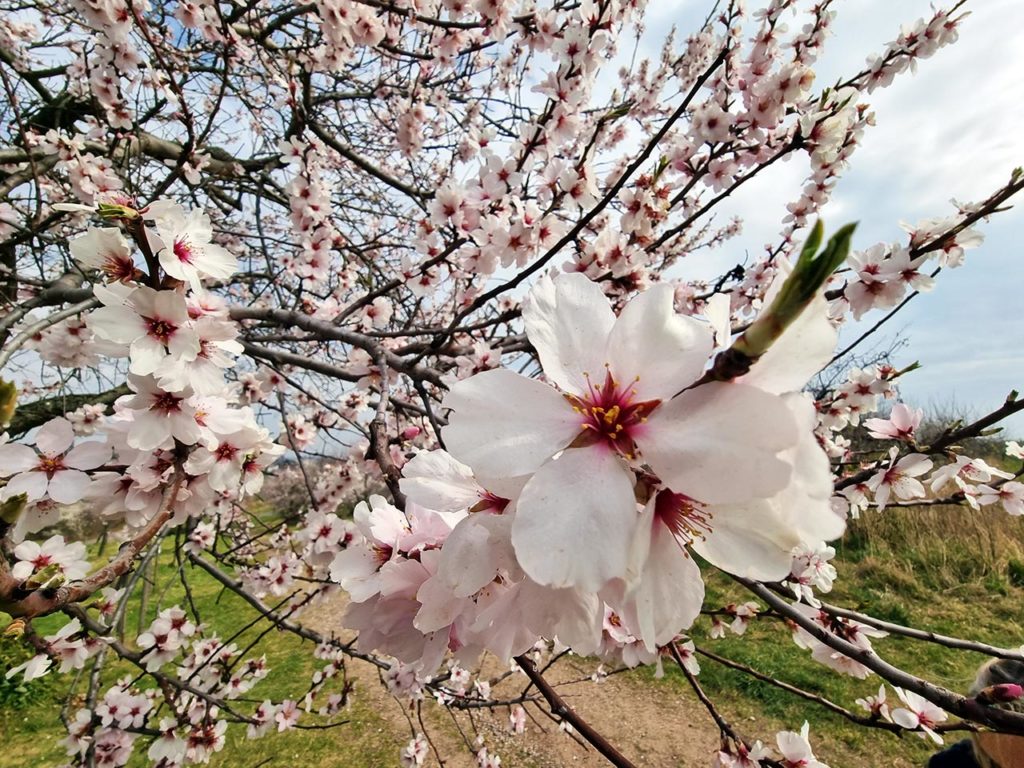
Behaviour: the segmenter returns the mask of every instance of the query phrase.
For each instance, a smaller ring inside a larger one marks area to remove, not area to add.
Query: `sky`
[[[976,0],[965,7],[972,12],[963,22],[959,41],[920,63],[916,74],[904,73],[889,87],[862,98],[876,114],[877,126],[869,129],[822,215],[828,231],[850,221],[860,221],[853,248],[860,250],[880,241],[904,241],[900,223],[954,214],[950,199],[980,201],[1006,181],[1013,167],[1024,165],[1024,2],[1020,0]],[[998,215],[979,227],[987,239],[981,248],[969,251],[964,267],[941,273],[932,292],[917,297],[889,323],[888,340],[898,332],[908,343],[894,358],[899,365],[920,361],[922,369],[902,379],[901,395],[908,404],[938,411],[954,409],[979,416],[1000,405],[1011,389],[1024,389],[1024,249],[1018,242],[1024,232],[1024,192],[1015,209]],[[776,242],[786,203],[796,198],[808,168],[803,158],[775,166],[742,189],[723,210],[742,216],[744,233],[711,256],[693,256],[685,262],[693,277],[712,276],[741,260],[743,253],[758,254],[765,243]],[[860,69],[869,53],[881,52],[903,24],[932,14],[927,0],[848,0],[834,4],[838,14],[824,54],[816,67],[818,89]],[[683,34],[697,28],[711,6],[710,0],[651,0],[642,51],[652,56],[666,28],[675,23]],[[885,312],[877,311],[845,329],[842,338],[851,341]],[[1005,423],[1007,436],[1024,436],[1024,412]]]

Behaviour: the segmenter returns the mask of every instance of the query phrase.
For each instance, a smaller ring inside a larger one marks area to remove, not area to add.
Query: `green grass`
[[[1024,564],[973,570],[966,555],[953,557],[948,546],[944,562],[914,549],[901,549],[894,539],[858,536],[855,528],[836,560],[841,576],[828,600],[893,622],[1016,648],[1024,639],[1024,617],[1020,609],[1024,595]],[[901,738],[885,732],[861,728],[787,692],[701,657],[700,683],[742,734],[772,742],[778,729],[797,729],[808,719],[819,758],[834,766],[874,764],[905,768],[922,765],[934,749],[913,734]],[[230,726],[226,748],[210,761],[215,768],[298,765],[355,768],[395,764],[398,748],[392,725],[356,692],[343,716],[350,722],[332,730],[299,730],[248,741],[243,726]],[[710,623],[702,618],[692,632],[697,645],[822,696],[860,714],[854,699],[876,693],[881,680],[874,676],[862,681],[829,671],[793,645],[789,630],[778,621],[754,621],[744,637],[707,638]],[[84,680],[52,674],[28,684],[0,681],[0,731],[4,739],[3,768],[33,768],[64,763],[61,705],[70,690],[75,698],[70,714],[82,703]],[[267,633],[245,657],[266,655],[270,672],[237,707],[249,713],[260,700],[302,699],[316,665],[309,643],[277,630]],[[880,655],[895,664],[955,690],[966,690],[984,657],[891,636],[873,642]],[[199,619],[224,639],[256,616],[252,608],[201,570],[185,565]],[[160,559],[142,625],[147,626],[160,608],[187,603],[169,540]],[[708,609],[749,598],[734,582],[707,569]],[[687,681],[668,664],[666,680],[654,681],[652,669],[632,674],[642,685],[670,686],[689,698]],[[0,637],[0,671],[24,660],[32,653],[15,639]],[[124,620],[129,638],[139,624],[139,599],[135,596]],[[267,628],[261,621],[233,641],[243,649]],[[104,670],[106,683],[136,670],[123,661]],[[65,622],[62,617],[48,617],[35,623],[39,634],[49,634]],[[144,749],[140,749],[130,765],[145,766]],[[509,753],[509,765],[524,765]],[[318,722],[317,716],[304,716],[303,722]],[[701,712],[691,697],[693,712]]]
[[[230,725],[224,749],[209,761],[214,768],[230,768],[256,766],[328,765],[356,768],[394,764],[398,747],[389,739],[379,738],[386,723],[356,695],[340,717],[349,722],[335,729],[271,732],[259,740],[246,739],[244,725]],[[69,692],[74,696],[70,717],[84,701],[84,679],[74,686],[74,676],[51,673],[0,699],[0,731],[3,735],[5,754],[0,763],[6,768],[36,768],[64,763],[67,755],[61,742],[65,731],[60,721],[61,705]],[[314,670],[326,663],[312,658],[312,644],[286,632],[271,630],[245,658],[265,656],[271,673],[256,685],[236,707],[247,714],[262,700],[302,699]],[[224,640],[257,615],[247,604],[199,569],[187,565],[189,585],[200,619]],[[146,627],[160,609],[177,604],[185,607],[185,594],[172,555],[161,555],[144,621]],[[8,637],[0,645],[0,673],[29,657],[32,651]],[[106,667],[103,678],[108,685],[126,674],[137,675],[138,669],[121,660]],[[263,621],[233,640],[241,650],[268,628]],[[131,638],[138,624],[139,600],[134,598],[124,620]],[[48,634],[65,622],[63,617],[49,617],[35,622],[39,634]],[[137,749],[129,766],[149,765],[144,749]],[[303,715],[302,723],[328,722],[316,715]],[[341,680],[329,682],[327,691],[340,691]],[[0,613],[0,626],[7,626],[7,617]],[[318,698],[314,707],[319,707],[324,699]]]
[[[839,561],[840,578],[834,592],[822,598],[893,622],[1008,647],[1018,647],[1024,638],[1023,590],[1004,579],[995,590],[983,580],[938,593],[908,579],[902,564],[868,558],[857,561]],[[807,719],[819,758],[835,766],[870,764],[893,766],[920,766],[936,749],[915,735],[898,736],[874,729],[866,729],[786,691],[700,656],[700,683],[740,732],[772,741],[776,729],[797,729]],[[718,640],[708,638],[709,620],[701,619],[693,631],[694,643],[716,654],[747,665],[770,676],[826,698],[855,713],[865,714],[855,703],[856,698],[876,694],[881,680],[874,674],[863,681],[829,671],[793,644],[789,630],[776,620],[754,620],[742,638],[730,634]],[[967,690],[985,656],[892,636],[872,641],[876,651],[893,664],[957,691]],[[713,608],[748,599],[750,595],[719,574],[709,577],[706,607]],[[678,671],[665,665],[669,684],[688,691],[690,685]],[[888,685],[889,702],[897,699]],[[950,734],[948,741],[957,741],[961,736]]]

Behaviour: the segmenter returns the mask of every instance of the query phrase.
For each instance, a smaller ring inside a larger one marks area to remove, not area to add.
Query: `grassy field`
[[[928,508],[890,511],[853,524],[836,560],[841,576],[828,600],[895,622],[1012,647],[1024,643],[1024,522],[996,511],[975,513],[965,509]],[[859,765],[922,766],[931,746],[914,736],[903,737],[860,728],[782,690],[702,658],[700,682],[742,733],[771,740],[779,728],[797,728],[807,718],[820,756],[834,767]],[[359,768],[397,764],[396,737],[393,726],[366,699],[356,695],[346,712],[348,724],[333,730],[294,731],[249,742],[241,728],[231,727],[227,747],[211,761],[211,766],[246,768],[267,765]],[[858,711],[854,699],[877,692],[878,677],[860,681],[830,672],[793,645],[788,630],[777,621],[755,621],[743,638],[707,639],[708,621],[701,620],[693,633],[696,644]],[[3,768],[32,768],[63,763],[61,704],[73,677],[50,675],[26,686],[0,681],[0,729],[4,743]],[[272,673],[250,693],[252,701],[302,696],[315,665],[310,646],[289,634],[271,631],[248,656],[265,653]],[[888,660],[959,691],[966,689],[983,657],[893,637],[875,641],[875,648]],[[195,604],[202,621],[225,637],[254,615],[249,607],[199,570],[188,573]],[[185,597],[172,556],[161,556],[145,622],[161,607],[184,602]],[[705,717],[681,675],[667,667],[666,679],[655,680],[650,669],[628,673],[639,685],[675,689],[697,719]],[[709,577],[707,607],[712,608],[747,599],[738,587],[725,577]],[[0,638],[0,668],[17,663],[28,653],[12,638]],[[243,648],[266,627],[249,629],[234,641]],[[110,680],[132,671],[126,665],[113,665],[104,675]],[[138,624],[138,605],[131,607],[125,625],[133,630]],[[63,621],[51,618],[38,623],[41,634]],[[72,712],[80,703],[84,683],[78,683]],[[529,765],[506,757],[506,765]],[[146,764],[140,753],[131,765]]]
[[[394,764],[395,748],[378,737],[385,726],[378,716],[355,697],[346,713],[347,724],[337,729],[316,731],[296,730],[256,740],[245,739],[244,727],[231,727],[225,749],[211,759],[210,765],[219,768],[247,768],[262,765],[293,765],[378,766]],[[0,728],[6,753],[0,760],[2,768],[37,768],[60,765],[66,760],[60,716],[62,703],[73,677],[49,675],[17,689],[10,683],[0,689]],[[246,654],[247,658],[265,654],[272,673],[251,691],[251,702],[300,698],[308,686],[312,672],[323,664],[312,657],[312,644],[285,632],[273,631],[260,640],[256,650]],[[225,639],[257,615],[246,603],[198,569],[190,569],[188,581],[201,621]],[[185,605],[185,596],[174,560],[169,554],[160,557],[154,582],[167,590],[151,597],[145,621],[147,625],[161,608],[176,604]],[[28,655],[12,638],[1,638],[0,662],[17,663]],[[123,661],[105,670],[104,679],[110,681],[138,671]],[[247,630],[233,641],[242,649],[266,630],[266,623]],[[41,634],[63,623],[62,619],[50,617],[37,623]],[[138,607],[134,604],[127,612],[125,626],[135,628],[138,622]],[[84,684],[78,684],[72,714],[81,703]],[[143,752],[134,756],[130,765],[148,765]]]

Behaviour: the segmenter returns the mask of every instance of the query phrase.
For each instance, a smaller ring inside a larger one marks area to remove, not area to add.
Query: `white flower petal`
[[[792,467],[777,456],[778,452],[795,446],[799,437],[793,417],[781,398],[742,384],[713,382],[685,392],[657,409],[635,438],[644,458],[668,488],[706,503],[731,503],[754,497],[766,497],[781,490],[789,480]]]
[[[748,374],[736,381],[751,384],[771,393],[781,393],[801,390],[814,375],[828,364],[836,349],[838,332],[828,319],[828,304],[822,291],[815,298],[789,327],[754,364]],[[776,292],[788,274],[779,274],[765,299],[765,307],[769,306]]]
[[[111,458],[111,448],[108,444],[92,440],[81,443],[70,451],[64,459],[65,465],[73,469],[84,470],[94,469],[106,463]]]
[[[91,482],[88,476],[83,472],[73,469],[57,471],[49,481],[47,491],[49,496],[52,500],[61,504],[72,504],[81,500],[85,494]]]
[[[26,445],[15,443],[11,443],[0,446],[0,477],[3,477],[27,471],[39,465],[39,458],[36,452]]]
[[[801,537],[769,499],[751,499],[741,503],[729,505],[716,505],[711,508],[711,531],[705,538],[694,541],[693,549],[714,565],[738,576],[761,580],[775,581],[785,578],[790,572],[793,548],[801,543]]]
[[[479,501],[483,490],[477,482],[470,467],[460,462],[443,450],[419,452],[403,468],[403,477],[400,482],[401,491],[415,503],[440,512],[453,512],[467,509]]]
[[[480,513],[465,518],[454,528],[442,547],[437,575],[451,590],[456,597],[467,597],[479,591],[493,580],[498,570],[518,570],[510,541],[512,519],[505,516]]]
[[[628,571],[630,550],[638,519],[630,474],[619,457],[604,446],[598,446],[566,450],[560,457],[542,466],[525,486],[519,500],[512,528],[512,540],[518,560],[524,571],[539,584],[556,587],[575,587],[595,593],[610,579],[624,577]]]
[[[10,498],[22,493],[26,494],[29,501],[34,501],[42,498],[46,493],[48,479],[46,473],[34,471],[28,471],[15,476],[10,480],[3,490],[3,498]]]
[[[577,272],[557,276],[554,280],[545,276],[534,285],[522,310],[527,336],[536,349],[546,376],[562,389],[578,394],[587,393],[587,380],[583,373],[588,373],[600,383],[604,378],[605,351],[608,335],[615,322],[615,316],[600,286]]]
[[[446,396],[443,405],[453,411],[443,432],[445,443],[450,453],[480,474],[505,477],[532,473],[557,452],[567,446],[582,431],[581,420],[566,399],[550,386],[503,369],[496,369],[481,373],[456,383]]]
[[[699,614],[704,600],[704,587],[699,568],[660,520],[647,518],[650,524],[649,533],[651,541],[648,557],[640,579],[628,594],[619,610],[627,625],[632,628],[650,651],[669,642],[680,632],[690,626]]]
[[[41,427],[35,438],[35,443],[39,451],[50,456],[56,456],[64,453],[72,445],[74,438],[74,433],[72,425],[66,418],[58,417],[48,422]]]
[[[713,346],[712,334],[708,326],[692,318],[681,316],[674,311],[674,288],[662,283],[653,287],[633,299],[624,308],[612,329],[608,341],[607,356],[613,374],[623,386],[629,386],[636,376],[640,378],[632,386],[637,400],[668,399],[699,378],[705,367]]]

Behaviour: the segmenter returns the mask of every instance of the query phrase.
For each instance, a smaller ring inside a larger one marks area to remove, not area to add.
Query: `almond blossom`
[[[109,280],[125,282],[135,277],[136,269],[132,254],[132,248],[119,229],[108,228],[90,228],[82,235],[69,241],[69,249],[73,257],[86,269],[100,269]]]
[[[958,455],[952,463],[943,466],[936,470],[932,476],[930,486],[933,493],[937,493],[947,486],[951,480],[962,491],[967,491],[972,483],[987,483],[996,478],[1007,480],[1014,478],[1014,474],[991,466],[981,459]]]
[[[921,738],[929,738],[936,744],[941,745],[943,741],[942,737],[934,731],[935,726],[947,720],[948,716],[946,712],[914,692],[895,687],[896,694],[905,706],[892,709],[890,714],[893,722],[909,730],[917,731]]]
[[[169,357],[170,361],[194,360],[200,351],[200,342],[189,318],[184,296],[176,291],[156,291],[148,287],[141,286],[126,294],[111,291],[101,294],[108,304],[90,314],[89,327],[100,337],[116,343],[129,345],[128,353],[131,360],[130,371],[135,374],[144,375],[155,373]]]
[[[898,449],[894,447],[889,450],[889,466],[872,476],[866,483],[866,487],[874,493],[874,500],[879,510],[883,510],[892,496],[902,500],[907,500],[924,498],[926,494],[924,486],[916,478],[928,472],[934,463],[923,454],[910,454],[897,460]]]
[[[85,558],[86,548],[82,542],[66,543],[64,537],[58,534],[49,538],[41,545],[29,540],[23,541],[14,548],[14,554],[18,561],[11,570],[12,575],[17,579],[24,581],[34,574],[48,569],[62,576],[65,581],[72,581],[83,578],[89,572],[90,566],[89,561]]]
[[[671,529],[696,539],[704,528],[703,504],[737,504],[781,491],[789,481],[793,467],[777,455],[798,443],[794,417],[781,399],[749,385],[710,383],[684,392],[701,375],[713,345],[709,328],[692,319],[673,314],[671,288],[658,285],[631,301],[616,319],[599,287],[580,275],[568,274],[538,283],[524,312],[528,336],[536,347],[547,377],[557,388],[497,368],[456,383],[444,402],[452,411],[444,437],[450,453],[485,476],[529,475],[518,501],[511,536],[521,565],[534,580],[554,587],[577,586],[595,592],[612,578],[629,579],[631,544],[638,529],[632,468],[643,462],[671,489],[699,502],[672,505]]]
[[[54,634],[42,638],[46,653],[38,653],[22,664],[11,667],[5,674],[6,679],[10,679],[21,673],[25,683],[49,673],[54,661],[60,661],[60,672],[83,668],[86,662],[100,646],[94,642],[89,643],[84,639],[76,636],[82,632],[81,622],[77,619],[72,619]]]
[[[72,448],[75,436],[73,426],[66,418],[58,417],[42,426],[34,439],[38,453],[27,446],[15,443],[0,446],[0,475],[12,476],[3,490],[4,499],[24,493],[31,502],[47,497],[60,504],[72,504],[82,499],[91,483],[86,472],[100,467],[110,458],[111,450],[106,444],[96,441],[86,441]]]
[[[985,484],[977,485],[977,500],[980,505],[985,506],[1000,503],[1008,514],[1015,516],[1024,515],[1024,483],[1016,481],[1010,481],[995,487]]]
[[[902,403],[893,406],[891,413],[887,419],[868,419],[864,423],[871,436],[880,439],[893,439],[905,441],[911,441],[917,428],[920,424],[923,414],[923,409],[912,409]]]
[[[228,278],[238,269],[235,257],[222,247],[212,242],[213,233],[209,217],[201,210],[186,211],[179,205],[166,201],[148,206],[146,216],[156,222],[159,263],[169,275],[187,283],[199,294],[203,291],[203,277]]]
[[[777,734],[777,743],[779,750],[783,757],[782,764],[786,768],[828,768],[828,766],[816,759],[809,741],[809,724],[806,720],[799,732],[784,731]]]
[[[428,742],[422,734],[417,733],[414,737],[402,750],[400,754],[400,763],[403,768],[413,768],[424,765],[428,752]]]
[[[871,717],[891,722],[888,703],[887,704],[885,684],[879,686],[878,694],[875,696],[868,696],[856,699],[856,703],[870,714]]]

